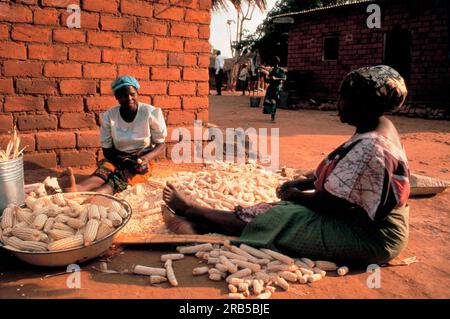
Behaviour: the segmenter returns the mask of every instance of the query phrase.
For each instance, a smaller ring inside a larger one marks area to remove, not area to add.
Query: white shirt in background
[[[133,122],[128,123],[123,120],[120,114],[120,106],[115,106],[101,114],[102,120],[100,131],[100,140],[102,148],[110,148],[114,146],[117,150],[124,152],[131,153],[141,150],[155,144],[164,143],[167,133],[167,129],[162,110],[151,105],[143,103],[138,103],[138,111]]]
[[[215,64],[216,76],[222,68],[223,71],[225,59],[224,58],[222,55],[220,55],[216,57]]]

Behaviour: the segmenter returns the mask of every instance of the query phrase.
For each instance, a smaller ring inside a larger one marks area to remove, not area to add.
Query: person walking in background
[[[276,56],[271,61],[272,68],[273,67],[266,80],[269,84],[264,101],[263,114],[271,114],[271,119],[273,123],[275,120],[275,116],[279,99],[280,99],[280,94],[282,91],[283,83],[286,79],[286,74],[284,70],[280,66],[279,68],[280,58]]]
[[[216,54],[215,67],[215,72],[216,70],[215,77],[216,83],[217,95],[222,95],[222,85],[224,73],[224,58],[221,54],[221,50],[217,50]]]
[[[250,77],[250,72],[249,74],[248,68],[246,64],[243,64],[242,67],[241,71],[240,71],[238,79],[239,79],[239,86],[243,93],[242,94],[244,97],[245,95],[245,91],[248,90],[249,81]]]

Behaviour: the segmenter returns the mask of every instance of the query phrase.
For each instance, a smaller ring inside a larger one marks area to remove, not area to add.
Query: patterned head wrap
[[[127,86],[131,86],[135,88],[137,90],[139,90],[140,86],[138,81],[133,77],[129,76],[119,76],[112,82],[111,87],[114,92],[115,92],[121,88]]]
[[[346,76],[341,84],[340,93],[342,97],[361,102],[377,108],[380,112],[390,111],[394,111],[402,106],[408,93],[404,80],[398,72],[389,66],[383,65],[361,68],[353,71]]]

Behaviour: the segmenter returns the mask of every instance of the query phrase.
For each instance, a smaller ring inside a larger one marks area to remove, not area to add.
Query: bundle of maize
[[[55,251],[88,246],[106,237],[122,224],[128,213],[118,202],[112,201],[108,208],[89,203],[82,197],[76,194],[60,194],[38,198],[31,194],[25,199],[26,209],[15,205],[10,205],[5,208],[1,217],[0,240],[8,247],[22,251],[40,252],[45,251]]]
[[[127,201],[133,209],[133,217],[127,225],[121,232],[130,234],[147,233],[167,233],[161,214],[162,192],[168,181],[176,186],[178,190],[188,198],[202,206],[228,211],[233,211],[236,206],[246,207],[263,202],[274,202],[279,200],[276,195],[276,189],[279,185],[288,180],[292,176],[286,176],[285,171],[275,173],[263,170],[260,166],[252,162],[245,164],[237,165],[232,163],[216,162],[205,167],[201,172],[180,172],[165,178],[157,178],[151,179],[145,183],[136,185],[125,191],[117,196]]]
[[[3,162],[13,160],[19,158],[23,152],[25,148],[19,149],[20,148],[20,144],[21,138],[17,135],[17,131],[15,127],[14,128],[13,133],[11,139],[8,144],[5,150],[0,150],[0,162]]]

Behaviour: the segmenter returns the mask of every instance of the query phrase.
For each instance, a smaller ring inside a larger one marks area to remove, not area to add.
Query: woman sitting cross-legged
[[[396,129],[391,121],[383,116],[384,112],[396,109],[404,103],[407,91],[403,78],[393,69],[386,65],[357,69],[346,76],[341,85],[338,106],[340,120],[356,128],[356,132],[347,142],[340,146],[321,162],[312,178],[286,182],[277,189],[277,194],[283,201],[278,203],[264,203],[246,208],[238,208],[232,213],[201,207],[187,200],[170,183],[164,190],[164,200],[168,206],[164,210],[164,217],[169,228],[176,232],[187,233],[205,233],[212,232],[238,236],[237,242],[255,246],[275,249],[294,256],[331,260],[348,264],[360,264],[385,263],[398,256],[407,243],[409,230],[408,223],[409,209],[406,203],[410,192],[408,161]]]
[[[111,108],[102,115],[100,137],[103,154],[105,159],[99,162],[97,170],[88,178],[77,184],[71,168],[61,175],[59,182],[61,187],[64,191],[93,191],[110,194],[123,191],[129,185],[145,182],[151,175],[152,160],[165,152],[165,138],[167,134],[166,124],[161,109],[138,101],[139,82],[134,78],[129,76],[121,76],[114,81],[111,86],[119,105]]]

